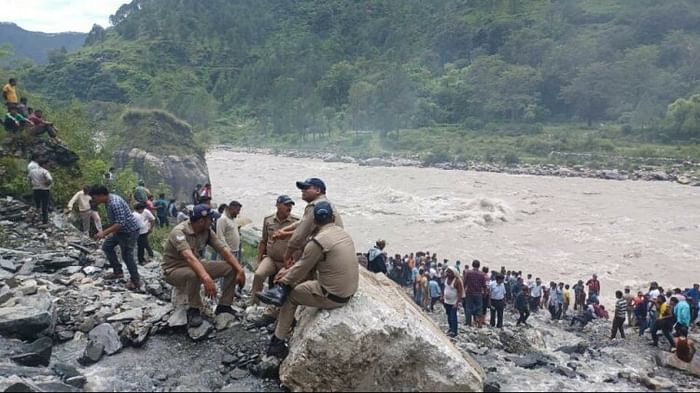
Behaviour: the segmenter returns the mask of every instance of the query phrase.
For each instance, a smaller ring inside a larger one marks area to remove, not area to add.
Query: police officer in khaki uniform
[[[200,287],[204,284],[205,294],[213,300],[217,294],[216,284],[213,279],[224,277],[223,291],[222,296],[216,309],[216,314],[227,313],[234,314],[231,305],[234,299],[236,284],[245,284],[245,272],[227,245],[221,241],[211,229],[212,217],[216,213],[207,205],[200,204],[193,208],[189,220],[177,225],[171,232],[167,241],[163,257],[162,267],[166,282],[185,291],[188,297],[189,307],[187,314],[189,327],[199,327],[203,322],[201,315],[202,301],[200,294]],[[222,256],[225,262],[201,261],[204,257],[202,253],[208,244]]]
[[[322,202],[328,202],[333,209],[333,204],[326,197],[326,188],[325,184],[321,179],[315,178],[310,178],[304,181],[300,181],[296,183],[297,188],[302,191],[302,199],[308,203],[305,209],[302,219],[294,224],[284,228],[274,234],[274,239],[280,239],[289,238],[287,250],[284,257],[285,267],[290,268],[294,262],[295,258],[304,248],[310,237],[318,230],[318,226],[314,221],[314,209],[316,205]],[[335,208],[335,224],[343,229],[343,223],[340,214]]]
[[[276,205],[277,210],[276,214],[265,217],[263,225],[262,238],[259,245],[258,256],[258,266],[256,270],[252,287],[252,303],[257,306],[258,302],[256,294],[263,289],[264,280],[271,276],[276,275],[284,266],[284,257],[287,247],[288,241],[284,239],[275,239],[273,235],[278,230],[293,224],[299,220],[299,218],[290,214],[295,203],[288,195],[282,195],[277,198]]]
[[[269,356],[285,357],[287,352],[285,340],[292,326],[297,306],[301,305],[325,309],[333,309],[341,307],[348,303],[357,290],[359,279],[359,265],[357,261],[355,246],[351,237],[342,228],[335,224],[332,206],[324,200],[314,206],[314,219],[319,231],[307,244],[300,260],[289,269],[281,272],[276,280],[280,284],[271,290],[258,294],[259,299],[265,303],[282,306],[276,329],[267,352]],[[314,271],[319,279],[303,281]]]

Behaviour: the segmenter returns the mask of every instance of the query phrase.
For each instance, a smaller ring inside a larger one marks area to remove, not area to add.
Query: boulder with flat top
[[[307,308],[300,312],[297,325],[290,343],[290,353],[281,366],[280,377],[283,385],[293,391],[455,391],[470,392],[483,391],[484,371],[474,359],[461,353],[435,323],[427,317],[395,283],[382,274],[373,274],[361,267],[358,293],[344,307],[331,311]]]

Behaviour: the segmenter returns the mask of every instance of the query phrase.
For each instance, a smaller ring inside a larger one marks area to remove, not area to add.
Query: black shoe
[[[273,335],[269,344],[267,352],[267,356],[271,356],[276,357],[280,359],[284,359],[288,354],[288,347],[284,340],[280,340],[274,335]]]
[[[284,304],[292,289],[292,288],[286,285],[278,285],[273,288],[257,293],[257,296],[260,301],[266,304],[273,305],[280,307]]]
[[[195,308],[190,308],[187,310],[188,328],[195,328],[199,327],[203,324],[203,320],[201,316],[200,310]]]
[[[215,315],[225,314],[224,313],[230,314],[235,316],[235,313],[231,306],[222,305],[218,305],[215,311]]]

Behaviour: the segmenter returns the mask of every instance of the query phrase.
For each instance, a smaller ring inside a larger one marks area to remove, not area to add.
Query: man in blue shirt
[[[102,248],[114,272],[103,277],[108,280],[116,280],[124,277],[122,267],[115,251],[116,246],[120,247],[122,257],[129,271],[130,280],[125,287],[130,290],[138,290],[140,286],[140,278],[134,256],[134,251],[139,234],[139,226],[126,201],[116,194],[111,194],[105,186],[97,185],[92,187],[89,193],[96,205],[106,204],[108,217],[111,224],[108,229],[98,232],[95,237],[96,240],[106,239]]]
[[[686,296],[692,300],[690,305],[691,313],[691,323],[697,320],[698,316],[698,304],[700,301],[700,284],[695,283],[697,284],[693,284],[693,288],[688,290]]]
[[[673,314],[675,318],[676,322],[676,337],[687,337],[690,324],[691,316],[689,304],[686,300],[679,301],[678,297],[671,297],[671,305],[673,309]]]

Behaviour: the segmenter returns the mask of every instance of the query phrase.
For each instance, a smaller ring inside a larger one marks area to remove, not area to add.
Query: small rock
[[[65,383],[69,385],[77,388],[80,389],[87,383],[87,378],[84,376],[81,375],[65,379]]]
[[[192,340],[196,341],[200,341],[207,338],[209,334],[213,329],[213,325],[209,322],[205,320],[202,325],[196,328],[188,328],[188,334]]]
[[[584,342],[581,342],[576,345],[572,346],[564,346],[556,349],[555,352],[562,352],[568,354],[574,354],[574,353],[583,355],[584,354],[585,354],[588,349],[588,343]]]
[[[134,320],[141,320],[143,317],[143,309],[135,309],[131,310],[112,316],[107,319],[108,322],[121,322],[125,321],[126,322]]]
[[[558,374],[565,376],[569,378],[576,378],[577,375],[575,371],[570,368],[566,367],[558,366],[554,371]]]
[[[187,326],[187,310],[184,308],[179,308],[172,314],[168,320],[168,324],[170,328],[178,327]]]
[[[102,357],[104,353],[104,346],[101,344],[96,342],[90,341],[87,345],[83,354],[77,361],[82,365],[87,366],[98,362]]]
[[[217,331],[221,331],[230,328],[236,320],[234,315],[232,315],[227,313],[223,313],[216,316],[215,323]]]
[[[249,375],[248,371],[237,368],[233,370],[232,370],[230,374],[231,378],[234,380],[239,380],[244,378],[248,376]]]
[[[64,380],[70,378],[81,376],[80,372],[74,367],[67,364],[57,363],[52,368],[54,372],[58,376]]]
[[[17,272],[17,268],[14,263],[10,260],[2,259],[0,259],[0,268],[4,269],[12,273],[16,273]]]
[[[165,374],[159,374],[155,376],[155,379],[161,382],[164,382],[168,380],[168,376]]]
[[[11,360],[21,365],[31,367],[48,366],[50,363],[53,343],[51,339],[47,337],[43,337],[30,344],[24,346],[22,353],[11,357]]]
[[[255,365],[250,369],[252,374],[261,378],[274,379],[279,378],[279,369],[281,361],[278,358],[269,356],[264,356],[259,364]]]
[[[89,340],[95,342],[102,344],[107,355],[112,355],[118,352],[122,348],[122,344],[118,335],[114,328],[109,324],[104,323],[98,326],[91,331],[88,335]]]
[[[485,382],[483,391],[485,392],[496,393],[501,392],[501,387],[499,383],[494,381],[488,381],[486,382]]]
[[[221,363],[227,366],[228,366],[237,362],[238,359],[232,355],[227,353],[226,352],[223,356],[222,361]]]
[[[640,378],[640,382],[649,389],[659,391],[659,390],[666,391],[675,390],[676,386],[673,382],[667,379],[662,377],[657,377],[659,376],[653,378],[648,376],[643,376]]]

